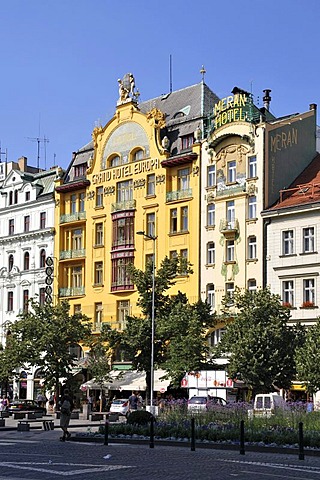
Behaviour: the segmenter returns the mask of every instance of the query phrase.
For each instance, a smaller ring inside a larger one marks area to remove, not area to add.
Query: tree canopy
[[[297,348],[295,358],[297,367],[298,379],[305,382],[308,393],[313,394],[320,390],[320,351],[319,347],[320,343],[320,319],[318,318],[316,324],[308,327],[305,337],[305,342]]]
[[[243,380],[255,393],[260,392],[266,393],[283,388],[288,389],[296,374],[294,355],[295,347],[301,341],[302,331],[297,327],[288,326],[290,311],[281,304],[280,297],[271,293],[268,288],[254,293],[247,291],[243,293],[236,291],[233,300],[233,307],[237,313],[232,313],[232,308],[228,300],[226,303],[225,316],[227,324],[226,332],[217,348],[216,355],[224,354],[228,360],[227,370],[230,377]]]

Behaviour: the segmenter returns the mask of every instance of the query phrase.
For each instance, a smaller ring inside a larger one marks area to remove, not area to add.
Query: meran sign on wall
[[[247,107],[249,99],[246,94],[239,93],[239,94],[232,95],[221,99],[218,103],[216,103],[213,110],[214,118],[214,122],[215,130],[229,123],[240,121],[247,121]]]

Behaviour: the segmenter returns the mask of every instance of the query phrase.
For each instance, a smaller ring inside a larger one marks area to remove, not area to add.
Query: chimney
[[[19,170],[23,172],[26,172],[27,166],[27,157],[23,156],[18,159]]]
[[[270,107],[271,97],[270,95],[271,89],[266,89],[262,91],[265,94],[263,98],[264,106],[265,109],[268,110],[269,110]]]
[[[317,104],[313,103],[309,105],[309,109],[312,110],[317,110]]]

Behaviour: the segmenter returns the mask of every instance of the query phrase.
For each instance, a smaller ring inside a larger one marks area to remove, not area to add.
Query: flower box
[[[314,302],[308,301],[306,301],[302,303],[301,308],[314,308],[315,306]]]

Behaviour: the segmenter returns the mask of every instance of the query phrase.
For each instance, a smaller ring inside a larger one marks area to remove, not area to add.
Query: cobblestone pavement
[[[0,480],[19,480],[23,479],[36,480],[50,480],[60,477],[67,477],[77,480],[107,480],[153,480],[175,480],[179,479],[190,480],[224,480],[234,478],[240,480],[300,479],[308,480],[320,478],[320,457],[306,456],[304,460],[299,460],[297,455],[262,452],[248,452],[241,456],[238,451],[216,450],[195,447],[197,451],[191,451],[189,446],[167,446],[156,444],[152,450],[148,444],[141,445],[129,444],[117,444],[110,441],[108,445],[73,441],[64,443],[59,441],[60,431],[56,429],[51,431],[38,430],[33,429],[28,432],[19,432],[15,429],[10,431],[0,431]],[[78,429],[84,431],[85,427],[76,427],[75,423],[71,430],[74,434]]]

